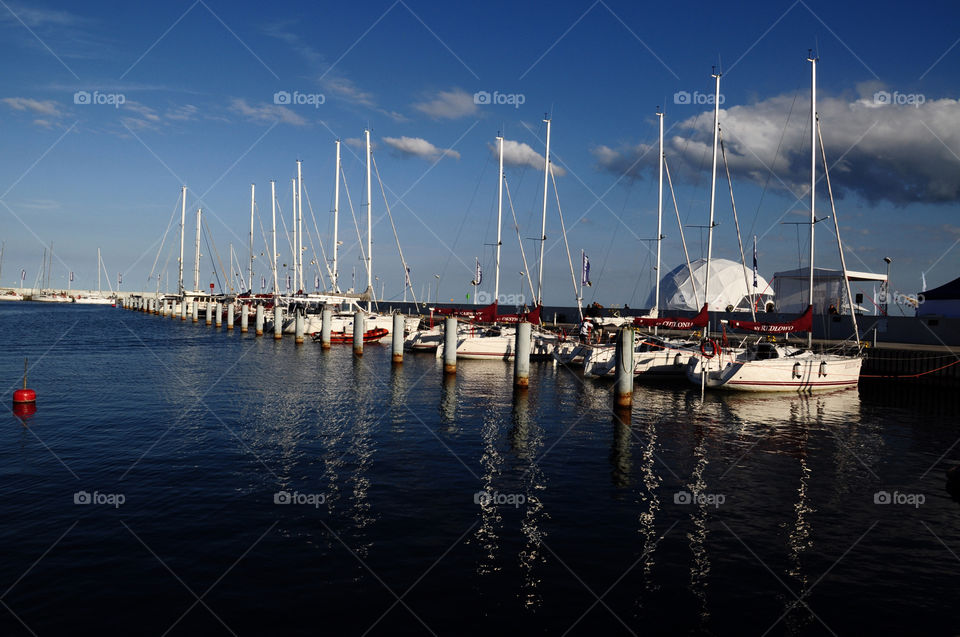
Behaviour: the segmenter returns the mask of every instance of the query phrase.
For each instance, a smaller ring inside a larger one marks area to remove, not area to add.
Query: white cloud
[[[818,112],[835,196],[855,193],[872,202],[883,200],[900,205],[912,202],[952,202],[960,199],[960,102],[953,99],[927,99],[919,106],[876,103],[871,93],[857,98],[818,96]],[[787,94],[754,103],[720,110],[720,122],[728,161],[735,183],[739,179],[790,191],[800,198],[808,190],[810,153],[809,138],[809,97]],[[705,113],[677,123],[677,130],[686,131],[665,141],[665,153],[675,174],[695,175],[712,149],[712,117]],[[591,150],[601,170],[637,179],[655,168],[657,152],[653,144],[622,144],[615,147],[602,145]],[[818,173],[822,173],[822,161],[818,158]],[[817,189],[826,192],[822,180]]]
[[[527,144],[511,140],[504,139],[503,144],[504,165],[532,167],[537,170],[543,170],[544,164],[544,157]],[[566,170],[552,161],[551,163],[553,175],[560,177],[566,175]],[[496,144],[490,143],[488,147],[495,158],[498,156],[498,149]]]
[[[0,100],[15,110],[22,111],[28,111],[35,114],[58,118],[62,116],[57,103],[49,100],[41,101],[29,98],[15,97],[1,99]]]
[[[439,91],[433,99],[413,104],[414,108],[436,119],[454,119],[477,115],[478,109],[474,101],[473,95],[459,88],[455,88],[449,91]]]
[[[393,148],[403,155],[419,157],[427,159],[437,159],[446,156],[460,160],[460,153],[451,149],[441,149],[423,138],[413,138],[404,136],[399,138],[385,137],[382,139],[387,145]]]
[[[302,117],[285,106],[272,104],[263,104],[256,106],[249,105],[243,98],[234,98],[231,104],[231,110],[253,121],[263,121],[284,123],[296,126],[305,126],[308,122]]]

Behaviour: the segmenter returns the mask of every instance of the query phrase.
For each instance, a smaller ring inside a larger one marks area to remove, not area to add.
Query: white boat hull
[[[794,357],[763,360],[728,360],[718,364],[711,359],[707,362],[704,383],[707,388],[734,391],[769,392],[794,392],[807,393],[815,391],[823,391],[857,386],[863,359],[857,356],[848,356],[804,352]],[[686,370],[687,378],[696,385],[701,385],[701,358],[692,358]]]

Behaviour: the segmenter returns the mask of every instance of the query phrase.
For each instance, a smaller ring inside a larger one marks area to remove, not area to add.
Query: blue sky
[[[123,289],[145,289],[151,271],[176,285],[176,221],[160,247],[184,183],[189,211],[203,206],[217,253],[226,267],[231,245],[246,260],[250,183],[256,183],[258,208],[269,231],[269,179],[276,179],[280,206],[290,225],[290,181],[299,157],[317,229],[312,242],[330,248],[334,139],[343,138],[344,170],[357,215],[363,198],[362,149],[355,144],[370,126],[378,168],[418,297],[440,277],[440,298],[464,300],[479,256],[492,292],[496,192],[495,137],[501,130],[510,147],[506,176],[529,266],[534,272],[542,190],[543,114],[552,113],[552,155],[575,268],[582,248],[591,258],[594,284],[585,300],[641,307],[653,282],[651,239],[656,235],[656,109],[665,109],[668,160],[684,225],[704,225],[708,215],[711,108],[712,65],[723,70],[721,120],[745,242],[757,233],[761,275],[806,264],[806,238],[779,221],[802,221],[808,210],[809,152],[809,47],[817,47],[821,121],[850,269],[883,271],[882,256],[892,257],[893,287],[909,294],[918,291],[923,271],[931,288],[958,276],[960,234],[960,109],[955,69],[960,59],[957,7],[949,3],[844,6],[829,2],[663,3],[440,4],[415,2],[311,3],[169,2],[144,7],[118,2],[20,4],[5,2],[0,9],[0,57],[4,80],[0,104],[0,237],[6,244],[0,284],[13,286],[24,268],[28,287],[37,277],[45,244],[55,243],[54,285],[66,286],[66,272],[75,271],[74,287],[95,287],[98,245],[113,280],[123,271]],[[388,299],[402,297],[402,269],[383,199],[374,180],[374,269]],[[543,291],[547,304],[573,304],[574,295],[551,190]],[[501,293],[518,293],[522,266],[510,209],[505,208]],[[726,181],[719,179],[715,255],[739,258]],[[349,288],[353,267],[363,280],[353,224],[344,194],[340,286]],[[682,261],[676,218],[667,192],[664,218],[663,273]],[[828,223],[818,225],[817,265],[839,265]],[[323,104],[276,104],[278,91],[323,96]],[[475,104],[477,91],[496,92],[514,104]],[[686,228],[692,258],[700,256],[703,244],[699,229]],[[214,266],[205,243],[201,282],[210,283]],[[255,289],[269,269],[259,256]],[[75,103],[79,90],[104,103]],[[281,263],[290,263],[286,239],[280,238]],[[829,201],[821,196],[817,210],[828,215]],[[193,216],[188,213],[188,244],[193,242]],[[257,222],[257,253],[266,250]],[[192,248],[187,246],[186,270],[192,272]]]

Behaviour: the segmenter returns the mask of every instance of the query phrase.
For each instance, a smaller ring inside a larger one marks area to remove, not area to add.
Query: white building
[[[776,311],[787,314],[804,312],[809,304],[809,267],[774,273],[773,286]],[[832,304],[840,314],[850,313],[848,305],[842,271],[820,268],[814,268],[813,314],[826,314]],[[873,313],[871,298],[875,289],[879,291],[887,275],[865,272],[847,271],[856,310],[863,313]],[[858,293],[862,295],[862,302],[856,303]]]

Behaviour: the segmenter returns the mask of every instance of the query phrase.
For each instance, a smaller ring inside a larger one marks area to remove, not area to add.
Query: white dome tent
[[[710,311],[723,311],[730,305],[740,311],[749,311],[750,297],[752,290],[753,272],[738,263],[725,259],[713,259],[710,273],[711,277],[709,307]],[[698,306],[689,270],[685,263],[679,265],[665,275],[661,281],[659,310],[661,314],[666,310],[681,310],[698,311],[703,303],[704,286],[706,275],[706,258],[690,262],[699,300]],[[757,275],[757,293],[761,295],[761,300],[755,302],[759,311],[763,311],[766,303],[772,299],[772,289],[764,278]],[[655,306],[654,292],[652,289],[645,306],[651,308]],[[752,287],[748,290],[745,286],[744,269],[746,272],[746,281]]]

